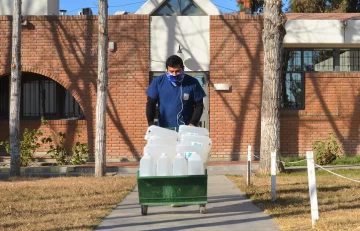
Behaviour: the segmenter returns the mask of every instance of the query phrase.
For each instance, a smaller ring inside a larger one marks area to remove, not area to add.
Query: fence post
[[[276,199],[276,152],[271,152],[271,200],[273,203]]]
[[[248,145],[248,154],[247,169],[247,186],[251,185],[250,184],[251,170],[251,160],[252,156],[251,153],[252,148],[251,145]]]
[[[314,228],[315,222],[319,219],[318,206],[317,196],[316,181],[315,168],[313,151],[308,151],[306,152],[307,158],[308,180],[309,184],[309,190],[311,206],[312,225]]]

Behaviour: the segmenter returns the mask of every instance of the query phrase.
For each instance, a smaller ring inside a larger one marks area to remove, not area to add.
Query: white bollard
[[[276,152],[271,152],[271,200],[273,203],[276,199]]]
[[[250,185],[251,169],[251,161],[252,157],[251,152],[252,148],[251,145],[248,145],[248,155],[247,170],[247,185]]]
[[[311,208],[312,226],[314,227],[315,223],[319,218],[318,207],[317,194],[316,181],[315,168],[313,151],[308,151],[306,152],[307,158],[308,180],[309,184],[309,192],[310,196]]]

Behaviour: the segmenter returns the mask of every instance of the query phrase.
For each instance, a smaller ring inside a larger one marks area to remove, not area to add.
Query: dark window
[[[356,49],[340,49],[339,55],[340,61],[340,71],[360,71],[360,50]]]
[[[304,91],[305,93],[304,84],[304,77],[303,73],[304,55],[302,49],[285,49],[284,54],[284,60],[283,75],[281,83],[281,108],[286,109],[294,109],[299,110],[304,109]]]
[[[163,7],[158,10],[155,14],[156,15],[173,15],[174,13],[174,12],[168,5],[164,5]]]
[[[285,51],[285,71],[302,71],[302,55],[300,50],[289,50]]]
[[[206,15],[204,11],[200,8],[191,0],[166,0],[152,15],[152,16],[175,15]]]
[[[64,95],[66,96],[61,99],[63,99],[63,103],[62,107],[64,111],[63,112],[63,116],[66,118],[83,118],[84,116],[84,115],[80,106],[73,96],[71,95],[72,94],[65,89],[63,87],[62,89],[64,93],[62,95],[66,94]]]
[[[1,78],[0,79],[0,118],[8,118],[9,116],[9,78],[7,77],[3,77]]]
[[[184,9],[190,5],[192,1],[190,0],[180,0],[180,9],[184,10]]]
[[[198,15],[204,15],[204,13],[197,7],[193,4],[192,4],[189,6],[184,10],[183,9],[182,15],[187,15],[191,16]]]
[[[281,91],[281,107],[285,109],[295,109],[300,110],[305,109],[305,83],[304,72],[315,72],[334,71],[335,64],[334,59],[336,54],[335,49],[285,49],[284,54],[284,65],[283,69],[284,71],[282,80]]]
[[[32,80],[34,79],[25,79],[22,84],[22,101],[21,113],[22,117],[27,117],[27,118],[44,116],[48,118],[57,117],[57,96],[61,97],[56,94],[57,87],[57,83],[55,81],[44,79]]]
[[[336,48],[334,49],[285,49],[285,54],[284,59],[285,65],[284,70],[287,71],[312,72],[329,72],[333,71],[350,72],[355,72],[360,71],[360,49],[344,48]]]
[[[315,49],[311,50],[303,50],[303,70],[306,71],[310,72],[315,71],[333,71],[334,69],[334,58],[333,49]]]
[[[24,74],[22,79],[21,96],[21,107],[20,114],[22,119],[39,119],[42,117],[49,120],[54,119],[84,119],[84,115],[78,103],[77,102],[66,89],[56,82],[44,76],[33,74]],[[9,115],[9,77],[0,79],[0,117],[7,119]]]
[[[286,72],[283,77],[282,86],[282,95],[281,106],[282,108],[291,109],[304,109],[304,77],[303,73],[299,72]]]

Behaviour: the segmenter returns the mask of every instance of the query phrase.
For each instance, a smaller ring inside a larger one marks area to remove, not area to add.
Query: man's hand
[[[196,126],[190,123],[188,126],[194,126],[194,127]]]

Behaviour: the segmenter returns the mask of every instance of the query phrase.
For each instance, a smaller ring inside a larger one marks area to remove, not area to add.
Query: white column
[[[251,162],[252,156],[251,151],[252,149],[251,145],[248,145],[248,155],[247,170],[247,185],[250,185],[251,169]]]
[[[311,206],[312,226],[314,226],[316,221],[319,219],[318,206],[317,196],[316,181],[315,168],[313,151],[308,151],[306,152],[307,158],[308,180],[309,184],[309,190]]]

